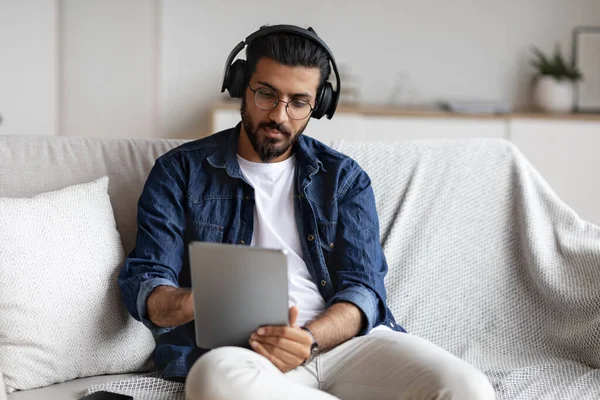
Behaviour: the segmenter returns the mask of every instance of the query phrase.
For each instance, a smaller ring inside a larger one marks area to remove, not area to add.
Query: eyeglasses
[[[300,99],[293,99],[287,102],[279,99],[277,93],[270,88],[262,87],[255,89],[248,85],[249,89],[254,93],[254,104],[260,109],[266,111],[270,111],[276,108],[280,102],[286,104],[285,110],[290,119],[297,120],[301,120],[306,118],[313,112],[313,108],[307,101]]]

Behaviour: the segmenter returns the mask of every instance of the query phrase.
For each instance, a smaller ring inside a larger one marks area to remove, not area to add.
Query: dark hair
[[[256,66],[259,60],[264,57],[272,59],[284,65],[295,67],[297,66],[320,69],[320,79],[317,92],[320,91],[331,72],[330,64],[327,52],[320,47],[316,42],[302,36],[291,33],[273,33],[268,35],[258,38],[250,43],[246,49],[247,71],[246,82],[248,82],[253,73],[256,71]],[[262,25],[261,29],[267,27]]]

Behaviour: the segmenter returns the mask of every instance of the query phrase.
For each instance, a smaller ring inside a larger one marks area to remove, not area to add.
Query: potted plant
[[[560,50],[560,47],[556,44],[553,56],[548,57],[536,47],[532,48],[535,56],[531,61],[532,66],[536,69],[537,73],[535,77],[534,90],[534,101],[539,108],[546,112],[565,113],[572,111],[574,102],[574,97],[575,83],[582,78],[582,75],[575,65],[567,63]]]

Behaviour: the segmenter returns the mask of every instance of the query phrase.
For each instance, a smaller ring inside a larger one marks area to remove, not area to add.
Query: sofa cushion
[[[4,374],[8,391],[36,388],[80,377],[138,371],[147,369],[155,343],[149,331],[129,315],[122,304],[115,277],[125,257],[107,191],[109,178],[105,177],[92,182],[73,186],[28,198],[0,198],[0,369]]]
[[[52,385],[42,388],[24,391],[19,391],[8,395],[8,400],[76,400],[82,398],[86,393],[88,386],[96,385],[111,381],[116,381],[128,378],[134,376],[134,374],[124,374],[120,375],[105,375],[78,379],[62,383]]]

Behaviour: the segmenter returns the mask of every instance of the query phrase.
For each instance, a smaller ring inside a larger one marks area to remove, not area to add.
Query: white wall
[[[157,35],[159,31],[156,0],[60,0],[62,60],[61,81],[62,94],[61,109],[61,135],[71,135],[113,137],[158,137],[158,42]]]
[[[530,46],[534,44],[550,51],[555,40],[561,42],[570,57],[571,30],[578,25],[600,25],[600,0],[392,0],[364,1],[360,4],[344,0],[304,0],[300,2],[255,0],[251,2],[240,0],[205,1],[190,0],[0,0],[0,111],[5,121],[0,126],[0,133],[39,133],[71,135],[125,137],[199,137],[210,133],[210,106],[223,96],[220,91],[224,62],[233,46],[263,24],[289,23],[314,27],[332,48],[340,65],[346,65],[355,77],[365,103],[387,102],[399,72],[404,75],[404,85],[412,90],[406,101],[417,103],[446,99],[506,100],[517,106],[528,103]]]
[[[0,0],[0,115],[3,120],[0,124],[0,134],[57,134],[57,106],[58,100],[57,77],[57,21],[56,2],[52,0]]]
[[[335,53],[338,64],[345,64],[356,77],[364,101],[371,103],[383,103],[390,95],[398,73],[404,73],[406,87],[413,87],[413,94],[408,101],[416,103],[447,99],[508,101],[515,105],[529,104],[528,92],[531,74],[529,63],[531,44],[550,51],[556,41],[560,42],[570,58],[571,30],[577,25],[600,25],[600,0],[386,0],[355,2],[341,0],[263,1],[226,0],[215,2],[164,0],[161,4],[161,53],[160,84],[161,134],[165,136],[196,137],[209,133],[209,106],[221,96],[220,90],[224,61],[234,45],[263,24],[289,23],[313,27]]]

